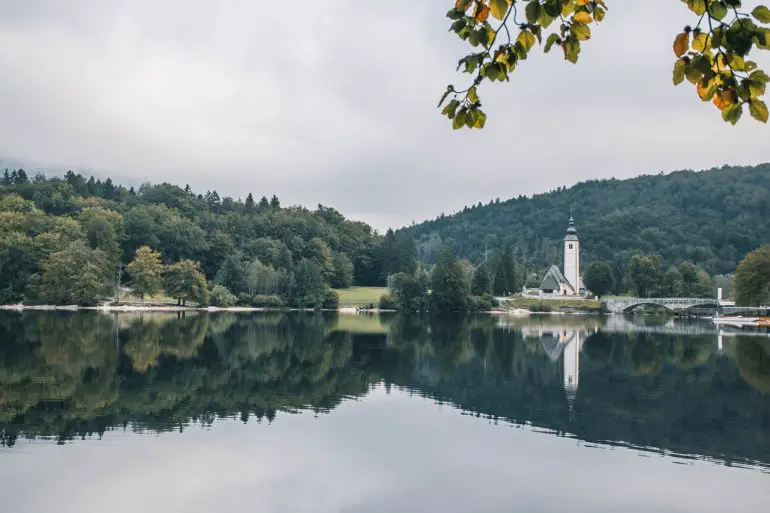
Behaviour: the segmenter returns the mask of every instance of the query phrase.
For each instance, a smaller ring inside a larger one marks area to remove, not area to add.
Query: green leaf
[[[582,41],[590,39],[591,35],[590,29],[587,25],[580,23],[573,23],[571,27],[571,31],[572,33],[578,41]]]
[[[770,82],[770,78],[764,71],[760,70],[755,70],[757,71],[752,72],[749,76],[752,81],[756,81],[764,83],[766,83]]]
[[[760,5],[755,8],[752,12],[752,16],[759,21],[763,23],[770,23],[770,10],[767,6]]]
[[[690,83],[695,84],[702,78],[702,73],[696,69],[696,68],[691,61],[685,68],[685,76]]]
[[[544,48],[544,52],[547,53],[551,50],[552,46],[559,40],[559,35],[555,33],[551,33],[553,34],[550,34],[547,40]]]
[[[452,119],[455,117],[456,111],[460,104],[459,100],[453,99],[446,106],[442,111],[442,115],[446,115],[448,118]]]
[[[675,64],[673,72],[673,81],[674,85],[678,85],[684,81],[685,75],[686,64],[684,60],[678,59]]]
[[[453,128],[456,130],[460,128],[465,125],[466,118],[467,112],[464,106],[455,116],[453,119]]]
[[[509,8],[510,2],[506,0],[489,0],[489,6],[491,14],[494,18],[501,21],[505,16]]]
[[[455,32],[459,34],[459,33],[466,25],[467,21],[463,18],[464,19],[459,19],[454,22],[451,26],[450,30]]]
[[[718,20],[723,19],[727,14],[728,10],[727,6],[724,1],[721,0],[711,3],[709,7],[709,11],[712,17]]]
[[[472,128],[474,126],[475,122],[476,115],[476,111],[475,109],[471,109],[467,111],[465,119],[465,124],[468,128]]]
[[[447,12],[446,17],[453,20],[457,20],[465,16],[464,10],[453,8]]]
[[[547,29],[551,25],[555,18],[548,13],[543,7],[540,10],[541,13],[538,22],[542,27],[543,29]]]
[[[751,116],[757,120],[767,124],[768,118],[768,108],[766,104],[762,101],[758,99],[752,99],[749,104],[749,108]]]
[[[573,63],[577,63],[579,57],[580,49],[580,43],[576,40],[572,38],[569,38],[562,44],[565,56],[565,59]]]
[[[738,103],[734,103],[722,110],[722,116],[724,121],[729,122],[733,125],[737,123],[740,118],[742,114],[742,104]]]
[[[532,1],[527,4],[525,12],[526,12],[526,18],[529,24],[536,24],[540,16],[542,10],[542,7],[538,1]]]

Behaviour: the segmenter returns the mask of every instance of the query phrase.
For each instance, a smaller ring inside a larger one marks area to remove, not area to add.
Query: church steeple
[[[564,241],[564,276],[571,285],[573,289],[573,294],[580,295],[580,259],[579,242],[573,214],[573,210],[571,207],[570,214],[569,223]]]

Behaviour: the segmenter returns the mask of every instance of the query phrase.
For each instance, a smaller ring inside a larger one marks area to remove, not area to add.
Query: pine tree
[[[12,185],[11,177],[8,169],[6,168],[3,175],[2,184],[7,186]]]
[[[467,304],[468,294],[466,277],[463,270],[454,254],[450,248],[446,247],[439,252],[438,258],[431,277],[431,310],[438,313],[447,312],[459,312],[467,310]]]
[[[252,193],[249,193],[245,201],[245,210],[247,213],[251,213],[255,211],[255,201],[253,196]]]
[[[509,291],[508,286],[508,275],[502,261],[498,261],[497,265],[495,267],[495,271],[493,279],[493,291],[494,295],[499,296],[503,296],[507,295]]]
[[[15,184],[20,185],[28,184],[29,180],[27,174],[24,169],[19,169],[16,174],[15,183]]]
[[[261,211],[263,211],[269,208],[270,208],[270,203],[267,197],[263,196],[260,201],[259,203],[259,207]]]
[[[279,209],[281,204],[277,196],[273,195],[270,201],[270,207],[274,209]]]
[[[477,296],[482,296],[491,293],[492,285],[490,276],[486,264],[483,263],[477,267],[474,272],[471,288],[472,295]]]

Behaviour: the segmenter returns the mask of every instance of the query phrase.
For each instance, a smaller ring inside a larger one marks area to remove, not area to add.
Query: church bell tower
[[[580,295],[580,254],[579,241],[571,208],[568,230],[564,240],[564,276],[573,288],[576,295]]]

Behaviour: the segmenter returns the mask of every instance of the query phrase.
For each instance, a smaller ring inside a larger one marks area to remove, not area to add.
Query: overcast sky
[[[693,17],[679,0],[609,1],[610,13],[583,50],[578,67],[565,62],[557,52],[537,55],[521,64],[509,84],[488,84],[482,92],[489,118],[485,131],[454,131],[435,106],[447,83],[466,79],[453,71],[466,47],[447,31],[450,0],[211,1],[207,0],[0,0],[0,156],[61,168],[90,169],[131,180],[190,184],[199,191],[214,189],[227,196],[278,194],[284,203],[327,204],[382,229],[453,212],[467,204],[547,190],[589,178],[622,177],[680,169],[699,169],[726,164],[754,164],[770,160],[770,128],[746,118],[737,128],[724,124],[713,106],[701,103],[690,85],[672,87],[672,39]]]

